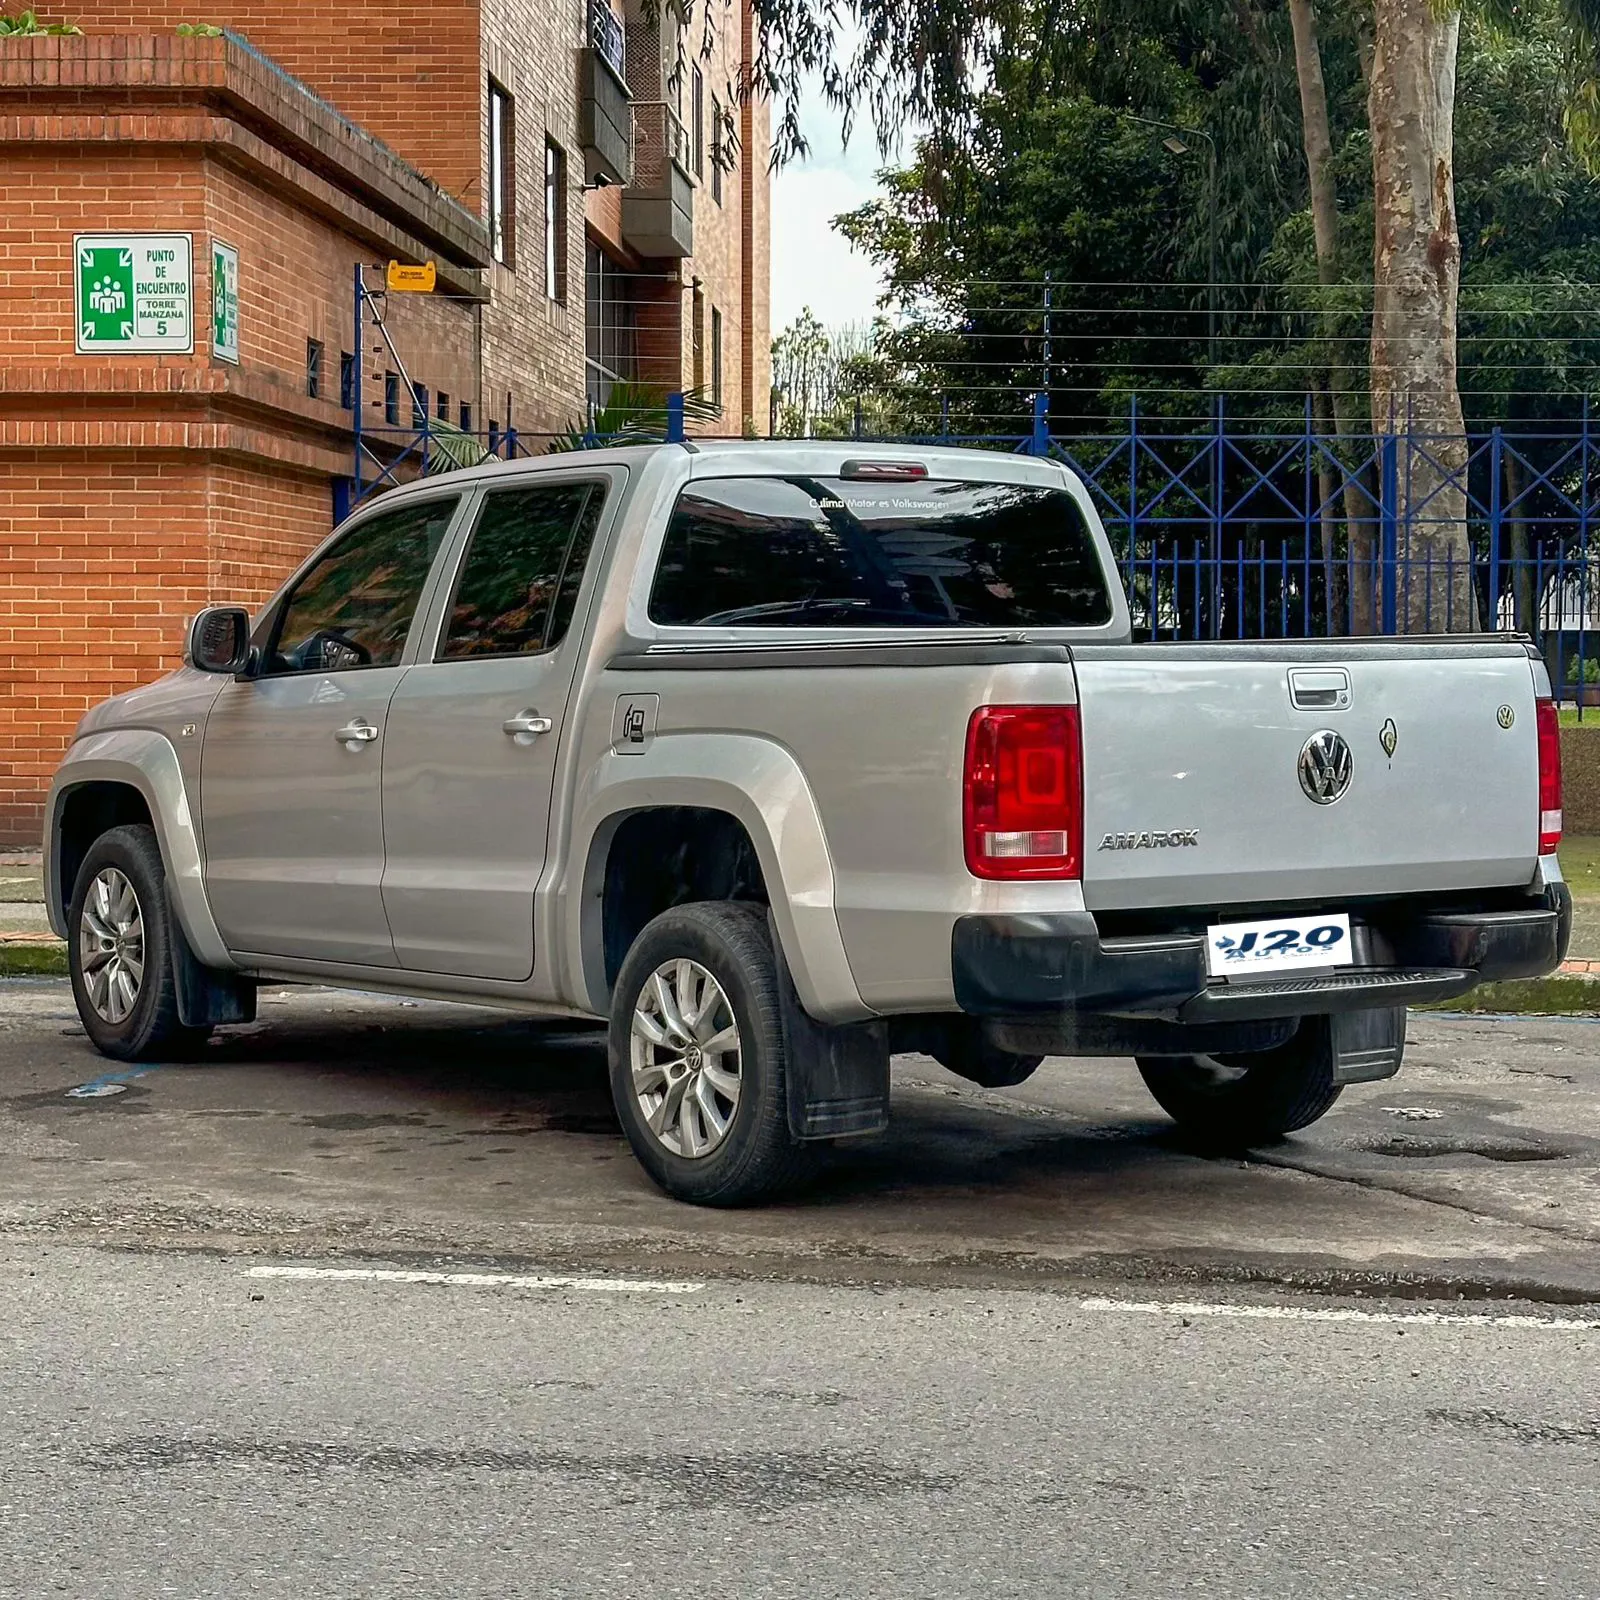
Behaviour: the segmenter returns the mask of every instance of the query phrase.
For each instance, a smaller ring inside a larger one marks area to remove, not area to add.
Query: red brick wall
[[[0,724],[9,724],[0,743],[0,843],[37,844],[43,794],[75,723],[92,704],[158,673],[181,656],[183,620],[206,601],[208,589],[206,470],[203,461],[175,454],[63,451],[8,453],[0,477]]]
[[[259,463],[211,462],[191,452],[61,450],[6,453],[0,463],[0,845],[35,845],[40,837],[43,796],[78,719],[98,701],[155,678],[180,664],[186,621],[206,603],[230,599],[252,606],[264,600],[329,529],[329,491],[325,478]]]
[[[357,0],[342,4],[290,5],[281,0],[217,0],[202,7],[200,20],[232,29],[438,183],[475,213],[481,211],[479,6],[476,0]],[[73,21],[88,34],[139,33],[170,35],[186,14],[156,0],[54,0],[34,7],[44,21]]]
[[[352,348],[353,265],[373,252],[286,186],[262,181],[198,141],[171,143],[175,124],[209,127],[206,117],[172,108],[127,122],[162,142],[142,145],[106,131],[62,141],[61,118],[77,115],[69,101],[41,112],[31,134],[13,135],[0,160],[0,842],[36,843],[44,791],[80,715],[99,700],[157,677],[180,660],[185,621],[210,600],[259,604],[332,525],[331,475],[349,472],[348,414],[339,409],[339,351]],[[194,235],[196,351],[192,356],[77,356],[73,336],[73,233],[119,231],[187,231]],[[416,380],[477,407],[476,308],[440,299],[397,296],[388,311],[395,341]],[[209,348],[210,242],[215,235],[240,250],[241,366],[217,363]],[[382,423],[382,372],[394,363],[370,328],[364,342],[369,422]],[[323,399],[306,395],[306,338],[324,342]]]

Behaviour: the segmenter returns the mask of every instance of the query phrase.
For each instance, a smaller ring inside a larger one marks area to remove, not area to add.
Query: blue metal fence
[[[1137,636],[1145,638],[1280,638],[1513,628],[1538,640],[1562,700],[1600,707],[1600,544],[1592,531],[1600,517],[1600,437],[1584,401],[1566,421],[1492,427],[1450,439],[1412,429],[1337,436],[1318,428],[1309,398],[1298,428],[1230,414],[1220,397],[1205,421],[1148,414],[1137,401],[1102,431],[1065,435],[1052,430],[1045,397],[1039,396],[1030,432],[976,436],[939,429],[897,439],[928,444],[971,445],[1050,456],[1070,466],[1088,486],[1111,539],[1129,593]],[[438,445],[424,416],[420,430],[366,428],[364,445],[376,467],[381,437],[390,433],[378,482],[435,465]],[[551,440],[504,430],[476,437],[489,454],[505,459],[544,452]],[[684,438],[682,397],[670,397],[665,436]],[[858,412],[853,438],[891,442],[864,430]]]

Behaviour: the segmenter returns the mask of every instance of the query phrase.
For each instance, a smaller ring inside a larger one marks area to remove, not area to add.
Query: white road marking
[[[572,1275],[527,1275],[460,1272],[453,1273],[383,1269],[323,1268],[304,1266],[256,1266],[246,1271],[250,1278],[328,1281],[345,1281],[435,1285],[455,1287],[505,1287],[535,1289],[568,1289],[603,1292],[657,1294],[688,1294],[703,1289],[703,1282]]]
[[[1320,1308],[1312,1307],[1190,1302],[1140,1302],[1090,1296],[1077,1302],[1086,1311],[1124,1312],[1196,1318],[1204,1317],[1255,1320],[1283,1320],[1326,1323],[1415,1324],[1434,1326],[1484,1326],[1593,1331],[1600,1330],[1600,1320],[1542,1316],[1421,1311],[1371,1311],[1338,1307]]]

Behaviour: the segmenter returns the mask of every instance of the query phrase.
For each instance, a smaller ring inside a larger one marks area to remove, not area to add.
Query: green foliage
[[[772,343],[773,389],[776,406],[776,434],[783,437],[847,437],[854,429],[859,405],[863,433],[880,434],[905,431],[899,408],[885,401],[878,378],[879,367],[875,347],[881,329],[855,326],[827,330],[809,306]]]
[[[925,138],[906,167],[886,175],[884,197],[838,220],[842,231],[885,270],[887,324],[872,346],[868,394],[934,424],[940,393],[950,395],[952,427],[974,433],[1025,431],[1029,395],[1042,382],[1045,275],[1053,280],[1051,424],[1062,433],[1091,429],[1137,394],[1147,410],[1194,417],[1209,412],[1209,391],[1227,391],[1229,408],[1298,429],[1308,389],[1323,382],[1335,354],[1359,391],[1350,408],[1363,426],[1372,275],[1372,171],[1359,8],[1335,3],[1318,6],[1333,139],[1332,171],[1343,220],[1336,283],[1319,282],[1287,15],[1262,3],[1146,0],[1097,13],[1091,38],[1055,43],[1049,70],[1002,70],[970,108],[967,136],[955,147]],[[1461,37],[1454,179],[1463,246],[1460,377],[1469,424],[1527,424],[1573,417],[1600,370],[1600,326],[1591,285],[1600,239],[1600,189],[1568,137],[1574,65],[1569,0],[1519,5],[1513,30],[1468,13]],[[1211,195],[1200,140],[1175,153],[1139,117],[1200,128],[1216,138],[1221,358],[1208,366],[1203,292]]]
[[[586,426],[575,422],[566,434],[553,438],[547,449],[553,453],[621,445],[664,442],[668,427],[668,391],[656,385],[630,382],[614,383],[606,405],[597,409]],[[702,390],[684,393],[684,422],[710,424],[721,420],[723,409]]]
[[[491,458],[487,447],[472,435],[463,431],[446,420],[441,418],[429,421],[430,448],[428,462],[428,473],[434,475],[479,465]]]
[[[0,15],[0,38],[36,36],[79,36],[83,31],[73,23],[46,24],[40,22],[35,11],[30,9],[12,16]]]
[[[179,37],[220,37],[224,30],[220,26],[213,24],[198,23],[194,24],[186,23],[178,25],[175,31]]]

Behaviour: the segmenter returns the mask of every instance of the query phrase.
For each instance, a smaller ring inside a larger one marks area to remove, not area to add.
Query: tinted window
[[[336,544],[297,582],[282,613],[271,659],[272,672],[345,670],[398,664],[427,576],[458,503],[454,497],[405,508],[364,522]]]
[[[604,499],[604,485],[570,483],[488,495],[472,538],[451,608],[441,659],[524,654],[556,646],[564,634],[572,616],[576,592]]]
[[[1066,491],[1031,485],[935,481],[889,484],[793,477],[713,479],[694,483],[681,495],[672,517],[652,593],[650,614],[657,622],[694,625],[863,626],[1086,626],[1110,620],[1110,598],[1083,516]]]

